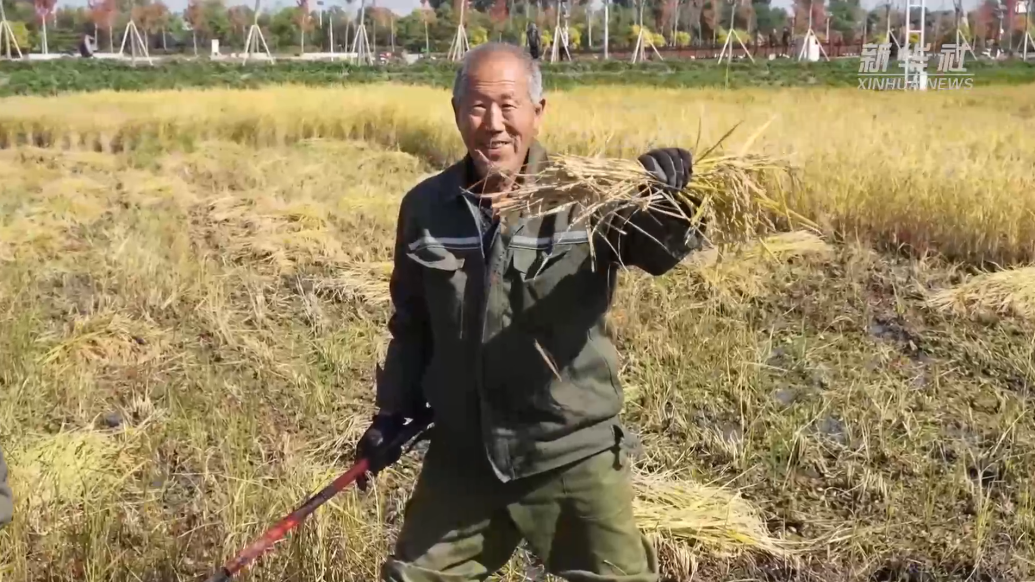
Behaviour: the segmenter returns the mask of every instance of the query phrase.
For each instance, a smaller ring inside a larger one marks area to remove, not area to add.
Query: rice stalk
[[[686,221],[714,246],[722,246],[750,241],[778,232],[794,229],[816,232],[820,229],[813,221],[793,210],[788,203],[788,194],[797,183],[796,175],[790,164],[779,158],[743,150],[733,153],[723,153],[721,146],[728,134],[694,161],[694,176],[682,191],[672,192],[635,160],[567,155],[552,156],[545,168],[537,174],[523,176],[514,189],[493,199],[494,206],[500,214],[519,213],[536,217],[568,212],[569,227],[584,226],[596,234],[624,226],[633,212],[649,210],[653,214]]]

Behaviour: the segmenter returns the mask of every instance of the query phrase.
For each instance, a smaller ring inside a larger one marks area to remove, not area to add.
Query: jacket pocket
[[[463,328],[463,305],[467,278],[463,268],[465,261],[464,257],[458,257],[443,247],[426,247],[407,253],[407,257],[423,267],[423,282],[426,304],[436,333],[446,331],[450,335],[459,335]]]
[[[454,272],[462,268],[464,263],[464,257],[457,257],[444,248],[426,247],[416,251],[407,253],[407,255],[410,259],[427,268],[438,271]]]
[[[542,299],[548,295],[567,277],[576,273],[579,267],[577,263],[578,253],[572,246],[562,246],[547,250],[515,249],[513,253],[512,266],[517,273],[521,283],[532,296],[534,300]]]
[[[556,247],[552,249],[537,250],[522,248],[514,248],[512,263],[515,270],[520,273],[524,282],[533,282],[550,269],[550,267],[561,261],[568,252],[571,247]]]

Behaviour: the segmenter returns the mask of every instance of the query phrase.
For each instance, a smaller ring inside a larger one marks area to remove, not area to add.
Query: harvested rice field
[[[750,149],[792,163],[799,178],[786,203],[817,227],[698,253],[660,279],[624,271],[611,317],[625,391],[624,421],[643,441],[636,469],[637,515],[660,550],[668,580],[1031,580],[1035,572],[1035,247],[1035,93],[1026,86],[919,95],[825,89],[717,91],[597,88],[548,95],[543,143],[554,153],[632,158],[652,146],[682,146],[698,153],[740,123],[726,143],[732,152],[768,122]],[[197,580],[338,474],[373,410],[373,373],[387,343],[387,285],[398,204],[408,188],[462,154],[445,90],[374,85],[339,89],[277,87],[252,91],[181,91],[0,99],[0,436],[16,498],[16,520],[0,532],[0,579],[16,581]],[[372,581],[391,546],[421,456],[418,450],[381,475],[367,495],[350,488],[322,508],[240,579]],[[498,579],[507,582],[544,580],[534,559],[521,550]]]

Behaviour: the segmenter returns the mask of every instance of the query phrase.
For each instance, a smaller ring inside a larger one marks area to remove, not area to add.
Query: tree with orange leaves
[[[307,30],[312,30],[312,18],[310,9],[309,0],[297,0],[297,6],[298,8],[295,21],[299,28],[300,32],[300,50],[303,55],[305,52],[305,34]]]
[[[236,37],[240,37],[242,41],[246,40],[246,35],[253,18],[252,9],[242,5],[233,6],[228,9],[228,17],[232,33]]]
[[[430,44],[428,27],[430,22],[433,22],[435,18],[435,13],[429,4],[429,0],[420,0],[420,17],[423,23],[425,35],[425,53],[430,55]]]
[[[33,0],[36,16],[41,20],[42,42],[42,51],[44,55],[49,53],[47,37],[47,30],[46,23],[47,19],[53,12],[57,0]]]
[[[157,0],[149,6],[150,11],[149,20],[155,32],[161,32],[162,36],[162,49],[167,51],[167,45],[166,30],[168,29],[172,16],[166,4],[161,0]]]
[[[150,47],[149,35],[164,29],[168,22],[169,16],[169,11],[167,7],[161,0],[157,0],[156,2],[142,6],[134,6],[132,9],[132,19],[139,23],[140,28],[143,32],[143,39],[145,46]]]
[[[720,8],[717,4],[722,0],[706,0],[701,9],[699,22],[707,26],[712,36],[713,44],[717,42],[717,34],[721,12]]]
[[[374,34],[376,39],[376,33],[377,27],[384,29],[389,29],[390,36],[391,49],[393,53],[395,49],[394,28],[394,14],[389,8],[374,6],[368,10],[371,20],[374,24]]]
[[[184,18],[191,27],[194,52],[195,56],[198,56],[197,41],[197,34],[199,30],[204,32],[207,28],[207,24],[204,17],[204,10],[200,0],[190,0],[184,15]]]
[[[810,22],[810,9],[811,11],[811,24],[814,30],[824,25],[827,17],[825,9],[822,0],[794,0],[793,10],[795,26],[800,29],[801,34],[806,33]]]
[[[97,45],[97,31],[100,26],[106,27],[109,35],[109,52],[114,53],[113,45],[114,41],[113,28],[114,22],[117,15],[117,7],[116,0],[88,0],[88,6],[91,20],[94,25],[95,33],[95,37],[94,41]]]
[[[488,15],[493,26],[493,31],[498,34],[501,33],[507,22],[509,15],[509,9],[507,0],[495,0],[489,11]]]
[[[679,0],[659,0],[653,4],[653,11],[655,17],[654,30],[663,31],[671,32],[674,26],[674,22],[679,3]]]
[[[739,0],[734,8],[735,12],[735,22],[739,22],[743,23],[744,27],[751,35],[753,39],[757,33],[757,27],[755,17],[756,16],[753,4],[748,0]]]
[[[997,39],[999,30],[997,12],[997,3],[993,0],[986,0],[976,10],[974,16],[974,33],[976,37],[986,41],[993,41]]]
[[[469,12],[471,9],[470,0],[453,0],[453,12],[458,20],[459,25],[461,17],[463,20],[462,24],[467,25],[468,21]]]
[[[688,0],[686,8],[687,8],[685,21],[687,25],[688,32],[692,34],[693,38],[699,39],[703,38],[703,32],[701,23],[702,17],[702,13],[704,6],[704,0]],[[696,35],[693,35],[693,30],[696,30]]]
[[[1002,23],[1001,27],[1004,33],[1008,35],[1006,41],[1008,50],[1012,51],[1014,42],[1014,28],[1013,24],[1016,15],[1015,0],[1005,0],[1002,6],[1003,10]]]

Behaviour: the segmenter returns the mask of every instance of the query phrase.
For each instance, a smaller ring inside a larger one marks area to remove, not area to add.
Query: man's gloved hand
[[[365,457],[369,463],[369,473],[374,476],[383,469],[395,462],[401,457],[403,447],[399,446],[388,448],[389,443],[395,439],[406,421],[403,416],[395,414],[378,413],[357,444],[354,461],[356,462]],[[357,479],[357,486],[361,491],[366,492],[368,485],[368,477],[364,474]]]
[[[637,158],[643,166],[669,189],[673,191],[679,191],[686,187],[692,176],[692,157],[690,152],[684,149],[676,148],[663,148],[651,150]]]

